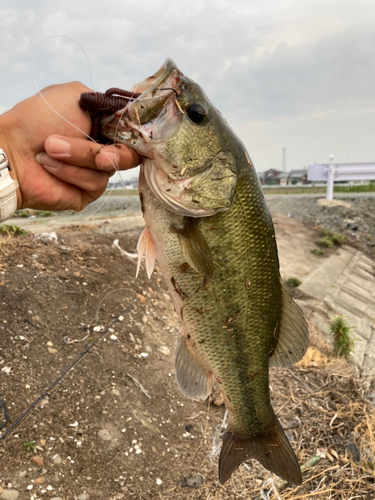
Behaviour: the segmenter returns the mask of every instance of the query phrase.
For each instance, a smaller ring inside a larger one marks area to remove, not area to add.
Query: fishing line
[[[125,315],[133,306],[137,300],[136,298],[130,305],[126,307],[120,315],[98,336],[96,340],[89,345],[76,359],[44,392],[36,399],[16,421],[0,436],[0,441],[5,440],[15,428],[19,424],[27,417],[28,417],[30,413],[41,401],[45,396],[49,396],[50,394],[62,380],[83,358],[87,354],[92,350],[95,346],[108,332],[116,323],[123,321]],[[3,403],[2,406],[4,411]],[[6,408],[4,413],[5,415]],[[8,419],[9,422],[9,416]]]

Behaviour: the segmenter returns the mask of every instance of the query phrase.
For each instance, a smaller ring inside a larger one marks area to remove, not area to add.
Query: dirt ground
[[[260,491],[272,475],[255,462],[244,465],[223,488],[218,482],[217,466],[224,406],[190,401],[179,394],[174,378],[174,352],[178,331],[178,320],[157,268],[149,281],[144,272],[135,280],[135,261],[112,246],[116,237],[121,248],[134,253],[140,229],[139,215],[131,214],[118,223],[107,214],[80,225],[59,224],[56,238],[0,235],[0,395],[6,406],[11,422],[0,431],[4,432],[46,389],[127,307],[132,306],[106,335],[16,429],[0,442],[0,498],[81,500],[108,499],[202,499],[268,498]],[[319,332],[314,332],[315,345],[304,364],[286,369],[271,370],[271,395],[274,408],[281,419],[301,464],[320,453],[320,471],[313,468],[306,471],[304,484],[297,490],[286,489],[280,498],[328,498],[329,484],[334,483],[330,498],[370,498],[369,491],[375,495],[373,474],[350,452],[349,442],[359,451],[359,442],[353,429],[374,411],[367,401],[357,373],[345,363],[332,361],[328,346],[319,345]],[[311,220],[310,214],[296,201],[274,208],[270,200],[271,209],[283,215],[297,212],[287,236],[293,244],[293,236],[303,235],[307,254],[320,236],[312,225],[327,225],[325,221]],[[344,229],[355,234],[356,243],[371,254],[375,231],[374,200],[370,197],[367,206],[358,216],[358,202],[351,208],[341,207],[358,226]],[[50,232],[57,217],[45,222],[35,221]],[[315,200],[309,204],[324,215],[324,209]],[[302,226],[297,219],[309,220],[310,227]],[[287,232],[280,221],[279,235]],[[362,227],[362,216],[371,234]],[[354,482],[358,496],[352,497]],[[325,256],[310,256],[317,261]],[[282,483],[267,482],[268,487]]]

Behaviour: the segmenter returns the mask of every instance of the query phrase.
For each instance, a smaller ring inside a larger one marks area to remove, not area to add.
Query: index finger
[[[51,157],[77,166],[109,171],[114,169],[119,170],[124,170],[132,168],[140,164],[141,160],[137,153],[122,144],[107,146],[81,138],[77,138],[55,135],[50,135],[45,142],[45,151]]]

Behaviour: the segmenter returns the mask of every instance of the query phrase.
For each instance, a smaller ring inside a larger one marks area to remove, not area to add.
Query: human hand
[[[141,162],[137,154],[123,145],[117,146],[105,146],[88,141],[85,134],[89,134],[91,127],[91,120],[88,113],[82,110],[78,104],[80,94],[91,90],[78,82],[50,86],[42,90],[43,98],[38,94],[21,102],[8,112],[0,116],[0,145],[6,153],[13,170],[10,175],[18,181],[20,188],[17,192],[17,208],[29,208],[49,210],[81,210],[91,202],[100,197],[106,188],[109,176],[113,174],[116,168],[123,170],[134,167]]]

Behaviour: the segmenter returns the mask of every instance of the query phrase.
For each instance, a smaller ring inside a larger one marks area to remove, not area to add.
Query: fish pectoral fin
[[[219,480],[222,485],[230,478],[232,473],[246,460],[252,458],[258,460],[264,467],[292,484],[298,485],[302,483],[302,477],[301,470],[294,452],[280,424],[275,417],[275,420],[271,427],[258,435],[244,438],[232,431],[225,432],[223,439],[223,444],[219,460]]]
[[[185,221],[185,225],[183,229],[176,229],[182,251],[188,263],[192,267],[209,281],[213,278],[214,266],[210,249],[204,237],[199,229],[198,229],[196,220],[192,218],[186,217]]]
[[[306,321],[300,308],[294,301],[286,289],[282,286],[282,312],[280,321],[278,327],[278,337],[277,344],[274,351],[269,360],[270,366],[283,367],[291,365],[299,361],[304,355],[308,346],[308,327]]]
[[[206,400],[211,390],[211,376],[198,360],[189,347],[186,338],[180,335],[177,345],[175,363],[175,373],[177,384],[181,392],[184,396],[197,401]]]
[[[145,255],[145,265],[147,273],[149,280],[155,267],[156,255],[156,246],[149,229],[145,227],[139,238],[137,245],[138,259],[137,265],[136,276],[137,277],[139,272],[143,255]]]

